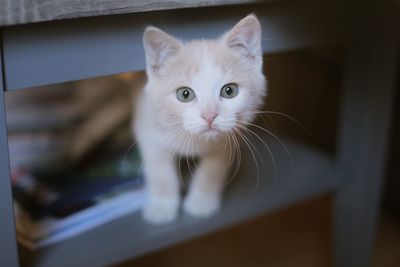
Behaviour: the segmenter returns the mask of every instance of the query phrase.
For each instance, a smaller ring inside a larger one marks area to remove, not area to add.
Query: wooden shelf
[[[12,25],[66,19],[88,17],[104,15],[110,15],[151,11],[191,8],[213,6],[219,6],[258,3],[263,2],[262,0],[213,0],[191,1],[183,0],[165,1],[149,0],[145,1],[135,0],[117,0],[108,2],[106,1],[94,1],[83,3],[78,0],[59,1],[43,0],[38,0],[32,3],[28,3],[24,1],[14,0],[0,0],[0,6],[5,7],[0,10],[0,26],[8,26]]]
[[[259,4],[172,10],[156,12],[143,12],[114,16],[110,16],[23,25],[4,28],[2,34],[3,65],[5,78],[5,91],[59,83],[134,71],[141,71],[146,68],[143,50],[142,36],[144,28],[149,25],[154,25],[183,40],[189,40],[205,38],[214,38],[222,34],[232,27],[241,19],[252,12],[256,12],[262,26],[264,36],[262,42],[263,52],[268,54],[324,44],[330,44],[338,42],[337,29],[338,25],[335,21],[335,16],[323,10],[332,10],[326,2],[323,9],[318,8],[314,3],[273,4],[268,1],[263,4]],[[55,62],[63,62],[63,64],[55,64]]]
[[[313,195],[325,192],[336,187],[340,182],[334,170],[334,161],[324,154],[315,151],[306,146],[294,142],[286,141],[288,148],[293,159],[292,161],[283,147],[277,142],[271,139],[267,139],[275,158],[277,170],[276,176],[269,153],[261,143],[256,144],[260,157],[265,160],[258,162],[260,172],[258,189],[253,194],[256,181],[256,168],[251,156],[243,146],[243,161],[237,178],[228,186],[221,212],[212,218],[203,220],[195,219],[181,213],[178,220],[172,224],[157,226],[149,225],[142,220],[139,212],[131,214],[56,245],[34,252],[31,265],[45,267],[56,266],[60,267],[85,266],[105,266],[154,251],[222,228],[245,220]]]

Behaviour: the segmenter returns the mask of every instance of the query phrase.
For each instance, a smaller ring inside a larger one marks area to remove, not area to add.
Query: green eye
[[[227,98],[231,98],[235,97],[238,93],[238,86],[236,84],[232,83],[231,83],[223,86],[220,93],[221,97]]]
[[[176,93],[178,100],[182,102],[188,102],[192,101],[195,97],[194,91],[191,88],[187,87],[182,87],[178,89]]]

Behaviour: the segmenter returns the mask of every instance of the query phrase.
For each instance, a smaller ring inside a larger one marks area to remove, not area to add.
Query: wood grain
[[[225,5],[244,4],[266,2],[262,0],[203,0],[199,1],[191,0],[187,1],[183,0],[166,1],[150,0],[145,1],[139,0],[0,0],[0,26],[5,26],[21,24],[48,21],[64,19],[105,15],[162,10],[188,8]]]

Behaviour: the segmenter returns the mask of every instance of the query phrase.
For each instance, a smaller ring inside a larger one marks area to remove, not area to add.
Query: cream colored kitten
[[[134,123],[134,132],[138,140],[144,161],[144,169],[149,195],[149,199],[143,211],[144,218],[151,223],[165,223],[173,221],[177,216],[180,204],[180,179],[175,162],[179,156],[199,156],[200,160],[193,175],[189,191],[183,203],[184,211],[195,217],[207,217],[217,212],[221,204],[222,191],[229,172],[229,167],[233,157],[232,145],[227,144],[230,135],[235,133],[234,128],[245,125],[255,117],[255,113],[260,106],[266,93],[266,82],[262,70],[261,27],[255,15],[250,15],[243,19],[228,32],[216,40],[199,40],[186,43],[178,40],[155,27],[149,27],[145,30],[143,39],[146,56],[148,82],[137,102]]]

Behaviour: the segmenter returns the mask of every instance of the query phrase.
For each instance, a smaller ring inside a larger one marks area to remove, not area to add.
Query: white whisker
[[[253,113],[256,114],[266,114],[279,115],[291,120],[304,130],[305,132],[309,133],[308,129],[301,123],[297,120],[291,116],[287,114],[281,112],[275,111],[271,111],[266,110],[262,111],[257,111]]]
[[[273,137],[276,140],[280,143],[288,155],[292,165],[293,165],[293,158],[286,144],[279,138],[274,134],[266,129],[256,124],[248,122],[242,121],[238,121],[241,123],[255,127],[267,133]]]
[[[236,128],[233,129],[236,131],[236,132],[242,139],[245,143],[249,150],[253,158],[254,162],[256,166],[256,183],[253,191],[251,195],[252,198],[254,196],[256,191],[258,187],[259,181],[259,168],[258,164],[257,159],[252,149],[246,136],[242,133]],[[254,145],[253,146],[254,148]]]
[[[274,181],[276,185],[277,183],[278,175],[276,161],[270,148],[266,142],[258,135],[255,132],[248,128],[241,126],[239,126],[243,129],[248,132],[254,135],[262,142],[264,146],[267,150],[270,156],[271,160],[273,164],[274,172]]]

